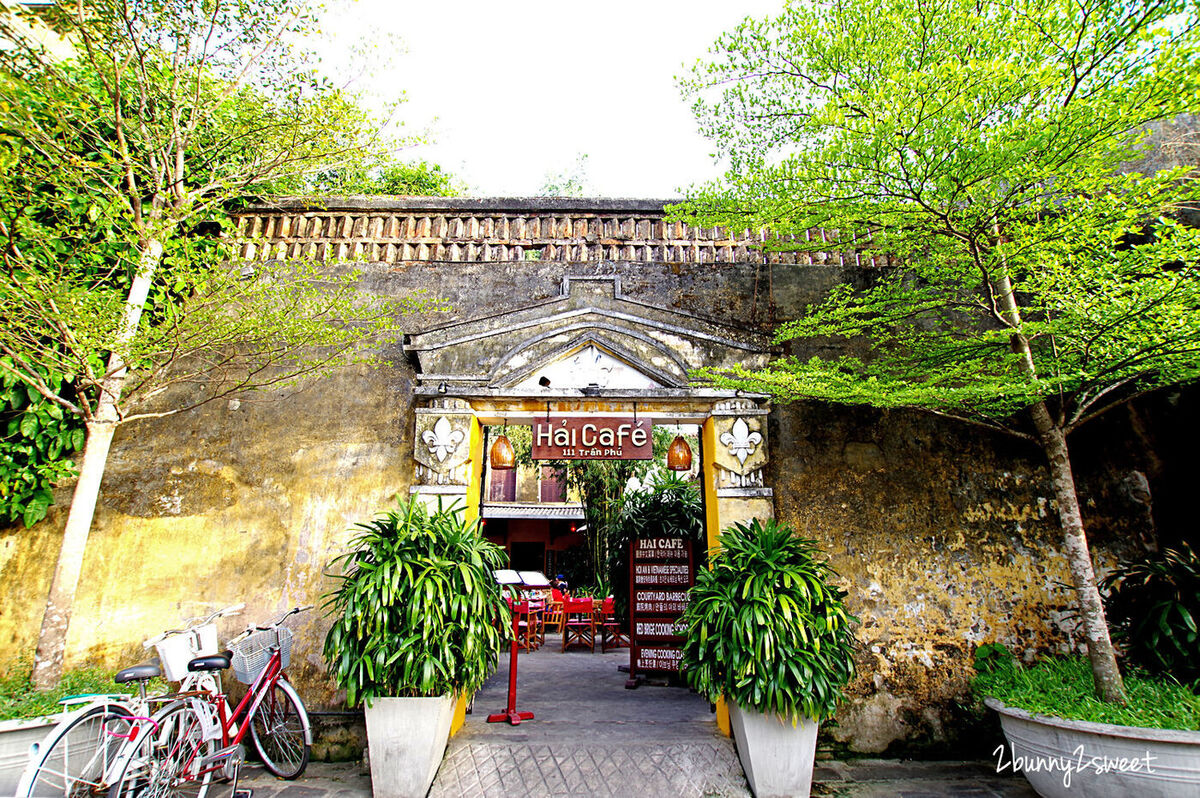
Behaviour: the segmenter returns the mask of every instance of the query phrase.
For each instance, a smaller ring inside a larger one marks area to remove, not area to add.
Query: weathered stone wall
[[[412,476],[411,372],[404,367],[374,371],[354,370],[285,394],[218,403],[169,419],[137,422],[119,429],[103,484],[69,635],[68,663],[129,664],[144,657],[140,641],[188,617],[243,600],[247,604],[246,621],[267,618],[287,607],[317,603],[331,581],[322,575],[330,558],[345,549],[353,522],[368,519],[397,493],[406,495]],[[71,489],[64,485],[52,516],[29,532],[17,527],[0,532],[0,584],[4,585],[0,660],[32,653]],[[323,677],[320,646],[325,626],[316,611],[301,617],[292,669],[315,707],[329,703],[333,695]]]
[[[1068,648],[1076,643],[1053,504],[1038,451],[1023,444],[914,413],[869,411],[804,403],[775,409],[770,418],[771,471],[777,515],[827,547],[861,619],[860,675],[831,735],[837,743],[860,752],[943,751],[969,746],[966,686],[973,645],[998,639],[1021,651]],[[412,370],[399,355],[390,367],[351,370],[298,390],[216,404],[172,418],[134,423],[119,430],[103,486],[69,641],[68,662],[126,663],[141,656],[140,640],[210,606],[246,600],[249,618],[263,617],[297,603],[316,603],[333,582],[323,572],[352,536],[351,525],[388,506],[394,493],[407,494],[412,477]],[[405,321],[408,330],[514,309],[557,294],[563,276],[618,275],[627,297],[765,331],[842,282],[868,279],[871,264],[858,257],[829,257],[805,264],[662,259],[664,249],[638,260],[402,260],[392,241],[392,260],[364,264],[363,290],[396,297],[418,288],[450,301],[452,311]],[[1131,475],[1137,470],[1172,503],[1170,525],[1190,499],[1178,474],[1196,441],[1196,402],[1186,394],[1147,402],[1134,416],[1120,410],[1072,440],[1089,524],[1102,568],[1149,534],[1151,517]],[[0,634],[0,661],[31,652],[70,494],[66,485],[50,518],[29,531],[18,528],[0,531],[0,584],[4,585]],[[301,624],[293,670],[314,707],[338,705],[324,676],[320,653],[325,625],[314,611]]]

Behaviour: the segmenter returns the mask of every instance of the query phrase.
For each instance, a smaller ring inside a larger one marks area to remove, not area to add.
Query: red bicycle
[[[290,610],[271,624],[251,628],[230,642],[231,652],[193,658],[188,664],[188,671],[213,673],[216,689],[184,692],[138,728],[120,754],[114,770],[119,775],[109,793],[109,798],[204,798],[214,776],[232,780],[234,795],[244,754],[243,742],[248,732],[267,770],[280,778],[295,779],[303,773],[308,763],[311,743],[311,729],[306,709],[284,672],[291,659],[292,631],[280,625],[290,616],[311,609],[311,605]],[[232,712],[221,685],[220,672],[232,666],[236,678],[250,687]]]

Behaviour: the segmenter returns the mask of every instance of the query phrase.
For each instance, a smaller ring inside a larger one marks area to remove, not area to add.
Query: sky
[[[507,0],[444,0],[437,2],[402,0],[349,0],[335,9],[322,28],[332,42],[324,52],[325,68],[339,79],[378,95],[403,89],[408,99],[398,112],[408,132],[428,131],[433,143],[415,146],[401,155],[437,163],[466,183],[471,196],[531,196],[539,194],[550,176],[575,173],[581,156],[584,195],[601,197],[668,198],[679,196],[684,187],[719,176],[721,170],[711,159],[712,145],[698,134],[690,109],[675,86],[675,77],[702,56],[723,30],[732,29],[744,16],[768,17],[783,0]]]

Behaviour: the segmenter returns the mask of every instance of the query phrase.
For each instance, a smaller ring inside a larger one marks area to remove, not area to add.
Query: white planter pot
[[[781,798],[793,796],[809,796],[812,782],[818,727],[818,722],[803,717],[796,725],[779,717],[741,708],[730,702],[729,707],[731,725],[740,759],[752,793],[758,798]]]
[[[1007,706],[994,698],[985,698],[985,705],[998,712],[1008,744],[995,752],[998,771],[1017,771],[1022,773],[1037,793],[1044,798],[1128,798],[1200,798],[1200,732],[1140,728],[1061,719],[1034,714]]]
[[[373,798],[424,798],[431,786],[447,746],[455,702],[451,695],[432,698],[385,698],[372,700],[365,708]]]
[[[0,796],[13,795],[19,781],[29,761],[30,746],[43,740],[61,716],[56,715],[27,719],[0,721]]]

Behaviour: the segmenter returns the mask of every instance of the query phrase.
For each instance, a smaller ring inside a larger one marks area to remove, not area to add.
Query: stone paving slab
[[[429,796],[433,798],[480,798],[499,795],[546,796],[658,796],[744,798],[750,795],[736,756],[730,757],[727,744],[655,744],[588,745],[568,742],[552,744],[514,745],[482,744],[457,746],[446,756]]]
[[[990,762],[934,762],[890,760],[819,761],[814,774],[813,798],[1035,798],[1035,794],[1023,778],[996,774]],[[495,751],[479,751],[480,745],[470,745],[446,756],[438,782],[430,796],[518,795],[531,796],[567,794],[558,790],[587,769],[604,772],[605,765],[619,765],[619,756],[612,749],[588,748],[585,759],[574,758],[565,771],[551,772],[550,767],[562,759],[573,759],[543,745],[525,746],[529,760],[521,763],[515,753],[504,769],[497,765],[478,766],[478,758],[498,757]],[[677,771],[694,772],[695,756],[704,754],[702,747],[681,751],[679,746],[667,746],[636,766],[642,791],[632,791],[633,780],[621,776],[570,793],[577,796],[636,796],[640,798],[671,798],[675,796],[746,795],[740,769],[726,774],[733,784],[714,778],[709,781],[711,793],[696,788],[694,777],[681,784]],[[304,776],[293,782],[277,780],[260,767],[247,765],[240,786],[253,788],[253,798],[372,798],[369,771],[361,763],[311,763]],[[523,774],[535,768],[549,791],[509,789],[526,781]],[[229,798],[227,785],[213,785],[209,798]],[[463,787],[461,793],[448,792],[450,771]],[[502,785],[488,774],[503,773],[509,781]]]
[[[949,798],[953,796],[977,796],[981,798],[1036,798],[1036,794],[1023,777],[996,773],[993,763],[985,761],[919,761],[862,759],[858,760],[818,762],[814,774],[813,796],[833,796],[837,798]]]
[[[322,763],[312,762],[301,777],[291,782],[276,778],[259,765],[249,762],[243,767],[238,788],[252,789],[252,798],[370,798],[372,794],[370,777],[367,768],[360,763]],[[231,785],[214,784],[206,798],[230,798]]]

